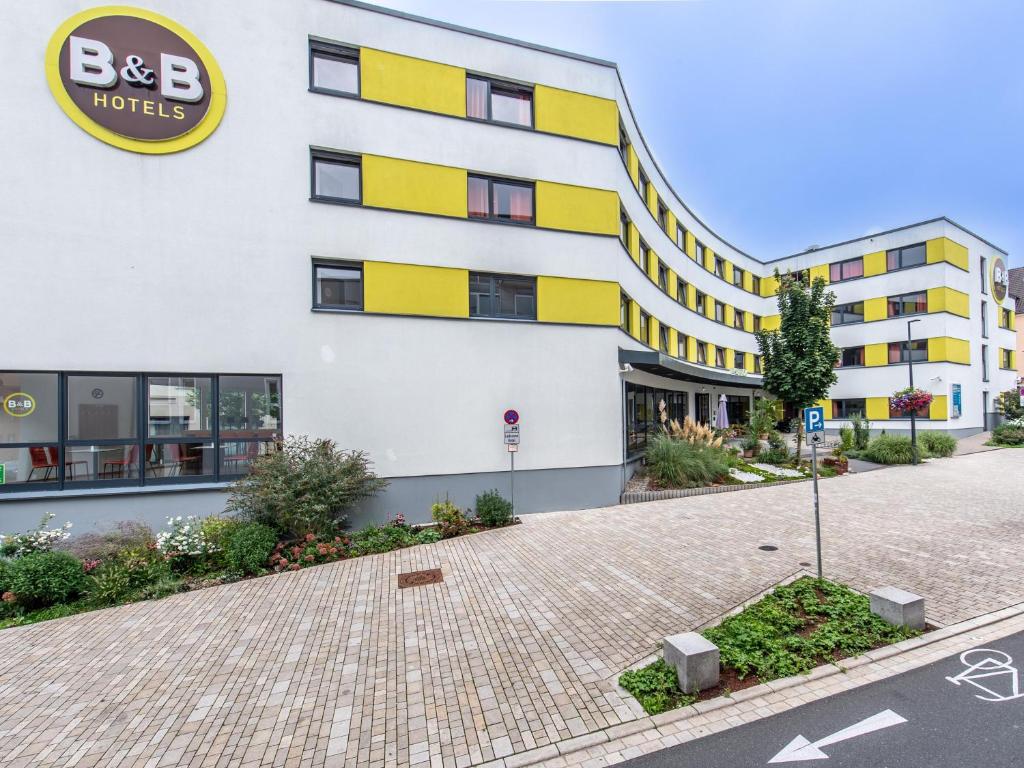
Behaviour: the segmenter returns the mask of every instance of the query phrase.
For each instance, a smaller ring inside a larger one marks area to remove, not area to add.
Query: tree
[[[835,368],[839,358],[839,350],[831,341],[830,324],[835,295],[826,289],[826,282],[820,277],[813,280],[810,286],[796,275],[789,273],[781,276],[776,269],[775,276],[780,283],[777,295],[780,323],[778,330],[759,331],[755,334],[760,350],[764,380],[764,389],[799,409],[805,408],[824,398],[837,379]],[[797,440],[798,457],[802,431],[802,420],[798,419]]]
[[[1024,406],[1022,406],[1019,393],[1017,389],[1012,389],[1000,393],[996,398],[996,408],[999,413],[1009,420],[1015,420],[1024,418]]]

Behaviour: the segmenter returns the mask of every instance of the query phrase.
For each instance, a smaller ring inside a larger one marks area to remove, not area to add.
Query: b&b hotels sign
[[[150,11],[122,6],[108,6],[88,9],[67,19],[52,36],[46,52],[46,75],[52,94],[65,113],[84,130],[99,139],[120,149],[149,154],[171,153],[190,148],[207,138],[218,126],[226,106],[226,85],[216,60],[200,40],[178,23]]]

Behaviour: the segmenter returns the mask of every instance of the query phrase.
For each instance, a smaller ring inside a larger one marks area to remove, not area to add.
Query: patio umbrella
[[[729,427],[729,423],[726,404],[726,396],[721,393],[719,400],[717,414],[716,412],[715,426],[720,429],[724,429]]]

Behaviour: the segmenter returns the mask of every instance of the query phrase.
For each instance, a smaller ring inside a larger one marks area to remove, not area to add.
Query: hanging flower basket
[[[918,412],[930,406],[934,396],[930,393],[916,388],[907,387],[894,393],[890,400],[890,405],[891,409],[905,413]]]

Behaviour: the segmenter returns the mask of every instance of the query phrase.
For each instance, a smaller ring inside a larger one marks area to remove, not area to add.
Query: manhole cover
[[[403,588],[433,584],[443,581],[442,569],[438,568],[398,574],[398,588]]]
[[[765,544],[758,547],[758,549],[763,551],[770,552],[779,550],[777,546]]]

